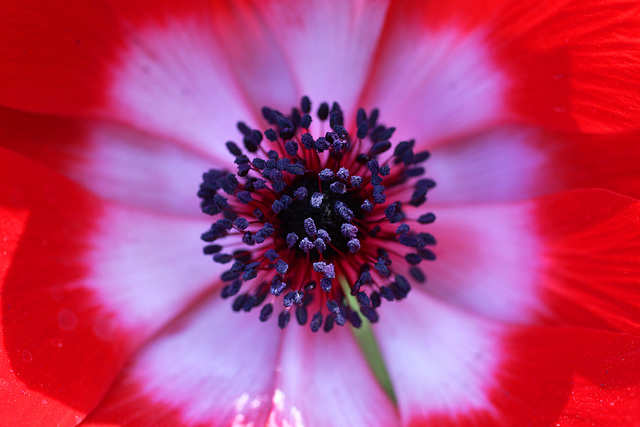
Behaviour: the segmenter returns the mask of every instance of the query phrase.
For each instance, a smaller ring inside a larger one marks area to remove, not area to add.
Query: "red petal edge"
[[[118,62],[118,54],[124,42],[136,38],[135,30],[149,21],[164,25],[171,19],[210,10],[210,5],[205,1],[187,2],[171,0],[129,2],[120,0],[104,1],[94,1],[72,0],[52,3],[35,0],[26,0],[17,2],[3,2],[0,6],[0,50],[4,64],[0,71],[0,105],[36,112],[64,114],[88,114],[107,108],[108,91],[112,79],[110,67]]]
[[[0,149],[0,233],[3,237],[0,262],[1,286],[2,333],[0,359],[0,401],[5,403],[0,411],[0,425],[76,425],[102,398],[118,371],[130,346],[125,338],[112,328],[112,320],[93,299],[90,291],[81,285],[87,267],[81,257],[90,244],[85,238],[92,230],[94,220],[100,215],[101,205],[99,201],[53,171],[10,151]]]
[[[541,7],[533,3],[502,0],[480,2],[464,0],[445,2],[413,2],[398,0],[391,5],[387,27],[394,32],[411,32],[416,25],[436,33],[460,32],[471,37],[482,37],[500,66],[509,77],[509,90],[505,98],[512,113],[504,115],[503,119],[521,121],[556,129],[603,133],[630,130],[640,127],[640,80],[636,77],[640,64],[640,6],[635,2],[624,0],[599,0],[587,2],[580,0],[559,0]],[[383,34],[382,41],[391,37],[387,34]]]

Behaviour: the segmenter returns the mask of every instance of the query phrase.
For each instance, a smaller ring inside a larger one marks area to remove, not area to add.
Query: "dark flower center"
[[[342,110],[338,104],[321,104],[316,113],[321,128],[330,123],[325,135],[315,137],[309,131],[312,122],[310,99],[303,97],[299,109],[294,107],[289,115],[266,107],[261,110],[265,119],[272,127],[263,133],[238,122],[247,154],[234,142],[226,142],[227,149],[235,156],[236,173],[213,169],[205,173],[198,193],[203,213],[219,217],[201,237],[209,244],[203,250],[217,262],[231,265],[222,275],[222,280],[228,282],[222,290],[222,298],[234,297],[232,308],[236,311],[249,311],[261,305],[259,320],[266,321],[271,317],[279,298],[283,303],[277,322],[283,329],[289,322],[293,311],[299,325],[307,324],[311,312],[310,328],[315,332],[322,328],[328,332],[336,324],[342,326],[348,321],[355,327],[361,326],[363,317],[374,323],[378,320],[377,310],[383,300],[404,300],[413,284],[425,282],[425,276],[419,265],[425,260],[435,260],[435,254],[428,248],[436,240],[422,229],[436,219],[432,212],[410,217],[405,214],[403,206],[420,207],[426,200],[426,193],[436,184],[430,179],[421,177],[425,171],[421,165],[429,156],[428,151],[414,152],[414,141],[402,141],[393,147],[390,141],[395,129],[378,123],[379,110],[375,109],[368,114],[362,109],[358,110],[352,136],[346,129]]]
[[[354,213],[354,220],[363,220],[363,215],[359,207],[362,202],[360,195],[354,192],[337,193],[331,190],[330,183],[325,182],[319,183],[317,177],[312,176],[294,180],[294,188],[305,188],[308,194],[315,195],[317,201],[313,206],[309,198],[295,198],[289,207],[277,214],[280,225],[281,235],[287,236],[293,233],[297,236],[308,236],[308,226],[315,226],[325,231],[331,239],[330,243],[322,253],[323,260],[332,260],[341,253],[345,254],[349,252],[349,237],[342,233],[342,226],[350,223],[335,212],[336,203],[344,205]],[[313,261],[318,261],[320,253],[316,251],[305,252],[299,245],[294,247],[298,256],[304,258],[308,257]],[[333,182],[342,183],[339,179]]]

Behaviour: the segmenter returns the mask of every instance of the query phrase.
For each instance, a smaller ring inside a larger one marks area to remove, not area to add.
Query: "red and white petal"
[[[455,140],[448,143],[436,146],[430,150],[432,154],[426,166],[430,177],[436,181],[437,185],[429,194],[429,202],[436,204],[487,202],[524,199],[545,193],[553,183],[552,179],[547,179],[547,186],[542,183],[547,176],[553,174],[553,170],[545,167],[548,159],[545,152],[535,145],[543,135],[541,131],[523,127],[512,127],[502,126],[495,129]],[[554,141],[539,141],[548,143],[548,148],[552,150]]]
[[[264,24],[269,30],[283,53],[287,66],[295,77],[296,87],[299,93],[308,95],[316,103],[337,101],[345,111],[354,114],[370,68],[377,66],[374,60],[374,53],[382,31],[389,0],[329,2],[318,0],[308,2],[288,1],[263,1],[257,0],[250,3],[264,19]]]
[[[563,413],[563,420],[588,419],[631,419],[630,405],[638,399],[633,395],[638,382],[639,342],[637,337],[579,328],[545,327],[522,327],[489,321],[431,299],[421,294],[415,294],[401,302],[385,303],[381,309],[381,319],[374,329],[394,387],[403,425],[413,426],[434,425],[450,426],[469,425],[552,425]],[[618,409],[593,404],[593,400],[606,393],[611,397],[617,393],[627,407]],[[584,406],[572,400],[571,394],[583,389]],[[581,379],[587,378],[592,388],[584,391]]]
[[[585,188],[603,188],[633,197],[640,197],[640,151],[636,142],[640,135],[637,131],[604,135],[592,135],[544,131],[527,127],[500,127],[500,128],[437,146],[432,149],[432,156],[427,165],[429,174],[438,184],[430,194],[431,203],[459,203],[505,201],[525,199],[568,189]]]
[[[190,215],[200,214],[196,194],[202,173],[212,167],[221,165],[226,159],[208,158],[187,146],[167,141],[121,126],[109,123],[72,119],[18,112],[14,110],[0,109],[0,145],[35,159],[54,168],[104,198],[151,211]]]
[[[500,330],[490,323],[451,308],[417,292],[401,302],[384,303],[380,310],[381,319],[375,326],[374,331],[389,373],[397,399],[402,425],[423,425],[416,421],[439,417],[452,418],[478,413],[493,414],[494,409],[490,399],[490,391],[498,385],[496,376],[502,357],[496,349],[501,339]]]
[[[540,301],[540,291],[543,263],[541,256],[543,248],[541,240],[535,230],[535,224],[531,216],[530,207],[525,204],[505,205],[471,205],[463,207],[441,207],[434,210],[437,219],[428,229],[436,237],[437,245],[433,248],[438,260],[422,267],[429,279],[424,287],[415,287],[420,292],[426,292],[455,306],[470,310],[483,316],[511,322],[528,322],[535,318],[537,312],[546,310]]]
[[[640,83],[637,78],[637,71],[640,66],[640,4],[623,0],[602,0],[587,2],[576,0],[563,0],[550,7],[540,8],[519,2],[503,1],[488,36],[501,66],[514,80],[508,96],[509,107],[518,117],[532,124],[558,129],[603,133],[637,129],[640,125]]]
[[[514,322],[542,322],[561,323],[620,331],[637,332],[640,322],[640,308],[639,277],[640,243],[637,219],[640,214],[640,202],[603,190],[582,190],[552,195],[529,201],[498,205],[478,205],[462,208],[447,207],[435,210],[438,220],[430,227],[438,242],[435,249],[439,259],[428,266],[428,286],[416,288],[453,304],[491,318]]]
[[[406,2],[403,6],[394,1],[391,7],[371,76],[364,94],[363,104],[369,107],[378,107],[381,112],[381,121],[398,129],[394,136],[400,140],[415,138],[420,143],[453,137],[488,128],[504,118],[507,109],[506,95],[511,79],[496,63],[489,45],[481,33],[472,34],[456,25],[431,26],[425,24],[422,7],[415,2]]]
[[[637,128],[640,124],[640,84],[636,78],[636,71],[640,65],[640,16],[638,4],[623,1],[587,3],[574,0],[565,0],[543,9],[524,3],[500,0],[480,3],[462,0],[454,2],[427,2],[421,3],[397,1],[392,3],[376,64],[382,64],[374,69],[366,104],[384,108],[386,122],[414,130],[412,135],[401,135],[421,139],[443,138],[488,127],[497,122],[515,121],[559,129],[604,133]]]
[[[267,106],[288,114],[291,108],[299,104],[301,90],[297,85],[295,71],[279,46],[276,37],[265,24],[265,17],[251,2],[243,1],[215,0],[212,28],[225,51],[225,56],[251,105],[257,108]]]
[[[10,151],[2,150],[0,173],[4,244],[2,298],[3,357],[0,364],[7,387],[1,387],[2,401],[14,403],[0,414],[2,424],[10,425],[75,424],[102,396],[131,350],[183,310],[214,284],[220,269],[202,256],[199,235],[207,223],[178,217],[153,215],[104,203],[56,173]]]
[[[185,141],[205,152],[218,153],[225,141],[242,137],[235,125],[240,119],[254,125],[258,109],[254,106],[248,106],[237,81],[228,67],[224,51],[214,36],[212,28],[211,11],[202,1],[187,14],[163,16],[161,21],[125,22],[129,25],[135,25],[135,31],[125,39],[122,47],[117,51],[118,59],[109,70],[113,78],[109,90],[109,114],[134,126],[175,139]],[[148,5],[152,10],[156,5]]]
[[[329,334],[322,333],[314,334],[306,327],[291,325],[287,330],[283,342],[278,366],[275,392],[273,398],[273,407],[267,426],[331,427],[348,426],[391,426],[398,425],[398,417],[396,409],[377,382],[361,352],[352,332],[345,328],[335,328]]]
[[[544,276],[541,296],[545,305],[552,310],[551,322],[559,319],[564,323],[638,334],[640,329],[640,230],[637,223],[640,216],[640,201],[605,191],[594,190],[590,191],[577,191],[539,199],[532,205],[531,214],[535,218],[537,232],[543,242]]]
[[[271,406],[281,331],[272,324],[262,324],[255,313],[234,313],[227,302],[216,297],[203,301],[188,315],[178,320],[144,347],[124,370],[119,379],[101,404],[84,422],[82,426],[164,426],[171,427],[182,426],[265,425]]]
[[[251,121],[242,93],[226,62],[223,50],[215,39],[212,28],[211,3],[204,1],[188,2],[166,0],[162,1],[120,2],[68,2],[63,5],[44,5],[34,0],[0,6],[1,25],[4,29],[0,42],[0,48],[7,59],[0,76],[3,88],[0,92],[0,105],[38,112],[105,117],[131,124],[149,132],[188,142],[205,151],[216,152],[219,144],[238,136],[234,123],[241,119]]]

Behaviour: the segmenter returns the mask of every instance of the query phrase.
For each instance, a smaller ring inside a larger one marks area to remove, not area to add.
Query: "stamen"
[[[396,129],[379,123],[379,110],[357,109],[354,122],[337,103],[320,103],[315,114],[325,135],[313,135],[308,131],[313,120],[311,100],[306,95],[288,115],[265,106],[261,111],[267,124],[263,133],[244,122],[236,123],[244,149],[234,141],[227,141],[225,145],[233,160],[234,173],[215,169],[205,172],[198,192],[203,213],[218,217],[201,237],[207,243],[202,252],[229,268],[220,275],[225,284],[220,292],[223,298],[233,298],[232,310],[248,312],[260,306],[258,320],[265,322],[272,318],[278,303],[282,305],[277,317],[278,327],[285,328],[290,322],[292,311],[298,325],[307,325],[314,333],[322,329],[326,332],[348,323],[357,328],[366,320],[374,324],[379,318],[377,310],[383,300],[396,301],[408,297],[412,287],[425,283],[426,277],[421,267],[437,258],[430,248],[437,240],[424,229],[436,219],[431,211],[416,217],[406,215],[403,207],[423,205],[436,182],[424,177],[425,169],[421,164],[431,156],[427,151],[414,152],[415,140],[402,141],[394,146],[391,140]],[[345,292],[355,297],[349,304]],[[333,286],[336,278],[341,285]]]

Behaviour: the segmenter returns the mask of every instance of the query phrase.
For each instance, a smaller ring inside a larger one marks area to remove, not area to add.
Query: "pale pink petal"
[[[267,426],[324,427],[359,426],[383,427],[398,425],[397,413],[389,397],[385,395],[366,362],[351,331],[347,328],[335,328],[329,333],[320,332],[313,334],[308,328],[290,324],[286,332],[278,365],[272,411]]]
[[[416,20],[390,19],[385,31],[385,35],[376,59],[376,65],[365,93],[363,105],[380,108],[382,122],[398,129],[394,136],[400,140],[415,138],[418,144],[427,144],[431,141],[448,138],[489,127],[503,117],[505,106],[505,92],[509,84],[508,79],[492,58],[489,48],[480,33],[467,33],[453,26],[442,28],[430,28]]]
[[[215,1],[212,28],[225,52],[225,57],[244,91],[244,94],[253,106],[258,107],[266,106],[288,113],[293,106],[299,104],[301,94],[295,78],[294,71],[276,40],[283,28],[277,28],[274,34],[266,24],[270,17],[266,17],[250,1]]]
[[[537,139],[546,139],[544,133],[525,127],[502,127],[435,147],[431,151],[432,155],[426,165],[429,175],[438,183],[430,193],[429,202],[434,203],[458,203],[481,202],[521,199],[545,193],[544,181],[549,172],[547,168],[547,153],[538,149],[534,143]],[[544,140],[550,147],[553,141]]]
[[[374,330],[394,388],[403,425],[408,425],[417,419],[428,419],[436,416],[455,417],[480,411],[490,413],[494,411],[490,393],[497,384],[496,374],[502,359],[497,348],[501,337],[500,330],[491,324],[453,309],[446,304],[439,303],[420,293],[414,293],[401,302],[384,303],[380,310],[381,319]]]
[[[430,193],[430,203],[460,203],[520,200],[569,189],[584,188],[603,188],[634,197],[640,194],[640,170],[637,166],[640,154],[636,148],[639,131],[606,135],[590,135],[567,132],[548,131],[522,126],[505,126],[430,148],[432,155],[426,165],[430,177],[438,183]]]
[[[640,205],[637,200],[603,190],[577,190],[559,193],[525,201],[464,207],[444,207],[435,209],[437,220],[429,228],[438,241],[434,249],[439,259],[424,267],[428,280],[424,286],[414,286],[420,292],[426,292],[453,305],[493,319],[519,323],[560,323],[634,333],[640,329],[640,312],[638,308],[638,231],[637,222]]]
[[[578,420],[588,420],[590,425],[599,425],[607,419],[630,420],[632,406],[637,404],[638,358],[638,339],[632,335],[554,325],[549,327],[521,326],[491,321],[437,302],[423,295],[413,295],[405,301],[387,304],[381,308],[381,320],[375,327],[376,336],[393,383],[403,426],[485,426],[554,425],[560,419],[572,425]]]
[[[270,30],[284,55],[287,65],[296,79],[297,89],[301,94],[309,95],[314,103],[338,101],[347,114],[355,114],[359,97],[373,62],[374,53],[383,27],[388,1],[384,0],[364,1],[365,0],[330,2],[316,0],[309,2],[289,1],[284,2],[270,1],[256,1],[252,3],[263,17],[265,26]]]
[[[127,38],[118,52],[118,61],[110,67],[113,80],[109,95],[111,102],[109,115],[147,131],[190,143],[198,149],[213,155],[220,154],[225,142],[230,139],[237,139],[241,136],[235,125],[240,119],[252,124],[259,110],[245,103],[242,91],[225,61],[224,52],[213,34],[211,16],[206,13],[171,16],[163,22],[151,21],[136,24],[135,31]]]
[[[196,307],[192,313],[177,321],[145,347],[140,352],[124,370],[119,379],[103,402],[88,418],[83,425],[94,426],[118,425],[123,426],[234,426],[265,425],[272,403],[272,393],[281,331],[272,324],[262,324],[255,313],[234,313],[227,302],[215,296]]]
[[[436,237],[437,244],[433,249],[437,255],[437,260],[424,267],[428,280],[426,287],[416,287],[446,301],[454,306],[465,308],[485,316],[506,321],[529,321],[537,311],[544,309],[539,296],[543,262],[541,258],[542,244],[536,230],[536,225],[529,206],[525,204],[505,205],[479,205],[460,207],[431,207],[438,217],[428,230]]]
[[[229,153],[219,153],[221,159],[212,158],[174,141],[168,141],[125,127],[108,123],[30,114],[6,109],[0,109],[0,145],[4,146],[38,160],[56,169],[102,197],[155,212],[168,212],[186,215],[201,215],[196,196],[203,172],[212,167],[220,167],[222,162],[233,159]]]
[[[199,237],[210,225],[206,218],[190,219],[181,216],[153,214],[128,208],[114,206],[105,210],[97,222],[94,233],[88,237],[89,252],[85,255],[89,268],[86,276],[79,284],[92,290],[101,304],[114,313],[118,323],[128,328],[137,329],[140,335],[152,332],[183,311],[197,297],[215,286],[226,266],[213,262],[202,253],[203,243]]]

